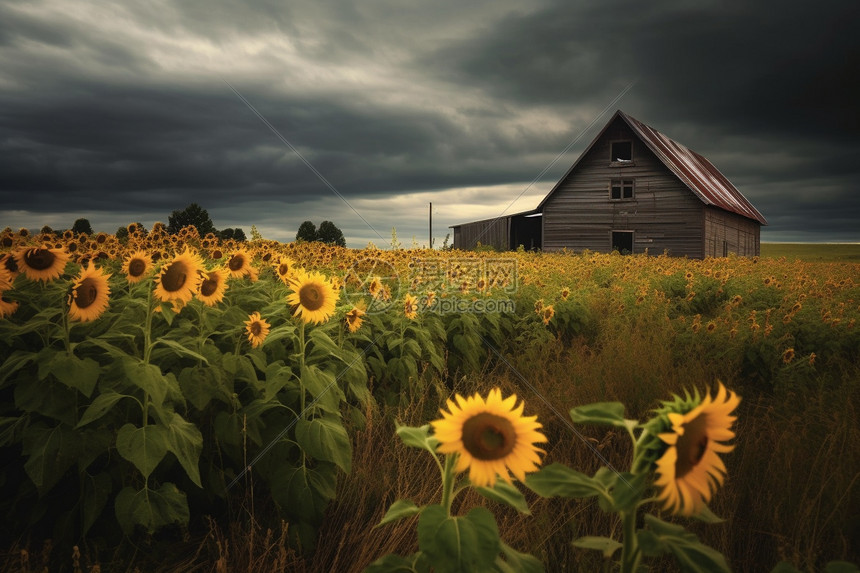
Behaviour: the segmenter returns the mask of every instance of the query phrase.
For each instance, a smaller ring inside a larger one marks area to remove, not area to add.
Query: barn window
[[[612,179],[610,185],[610,198],[613,200],[632,199],[634,195],[634,179]]]
[[[611,143],[611,156],[610,160],[614,163],[619,162],[632,162],[632,141],[615,141]]]

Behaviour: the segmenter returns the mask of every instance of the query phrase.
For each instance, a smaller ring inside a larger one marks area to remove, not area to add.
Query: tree
[[[177,234],[184,226],[193,225],[196,229],[201,237],[207,234],[216,232],[214,225],[207,211],[195,203],[192,203],[183,210],[176,210],[169,216],[167,229],[170,234]]]
[[[129,234],[128,230],[126,226],[120,226],[115,233],[115,237],[119,240],[124,243],[128,238]]]
[[[304,221],[300,226],[297,233],[296,238],[297,241],[317,241],[317,230],[315,224],[310,221]]]
[[[317,240],[328,244],[332,244],[343,247],[346,246],[345,238],[343,233],[335,224],[330,221],[323,221],[320,225],[317,231]]]
[[[251,241],[259,241],[263,240],[263,238],[256,226],[257,225],[252,224],[250,232],[251,234]]]
[[[221,231],[215,233],[222,240],[226,240],[231,239],[237,241],[246,241],[246,237],[244,231],[240,228],[227,228]]]
[[[46,235],[49,234],[55,234],[53,228],[47,225],[45,225],[40,229],[40,234]]]
[[[84,233],[88,235],[92,235],[93,231],[89,221],[85,218],[78,218],[74,223],[71,230],[77,235]]]

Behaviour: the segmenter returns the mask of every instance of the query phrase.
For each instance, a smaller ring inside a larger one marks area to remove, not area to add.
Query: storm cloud
[[[349,246],[384,245],[395,226],[401,242],[426,244],[428,204],[432,202],[437,247],[451,225],[534,207],[619,108],[709,158],[768,219],[763,241],[859,241],[860,94],[855,77],[860,65],[860,49],[852,26],[860,15],[856,2],[681,2],[522,3],[510,1],[408,3],[372,0],[359,3],[254,0],[244,3],[164,0],[136,5],[112,5],[86,0],[11,1],[0,4],[0,226],[68,228],[77,217],[88,217],[96,230],[111,231],[134,220],[148,225],[195,201],[208,210],[217,228],[257,226],[266,238],[291,241],[301,221],[331,219],[345,231]]]

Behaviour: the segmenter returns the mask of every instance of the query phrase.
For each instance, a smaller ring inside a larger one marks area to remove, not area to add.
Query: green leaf
[[[480,487],[475,488],[480,494],[488,499],[505,504],[526,515],[531,515],[528,505],[524,496],[515,486],[502,480],[497,480],[495,484],[492,488]]]
[[[96,397],[86,410],[78,423],[75,427],[79,428],[100,418],[104,415],[121,399],[129,396],[112,391],[106,391]]]
[[[216,399],[226,404],[231,404],[232,389],[223,370],[216,366],[196,366],[183,369],[179,375],[178,382],[183,395],[196,409],[202,411],[212,399]]]
[[[137,525],[142,526],[150,534],[167,525],[174,524],[187,525],[190,515],[185,493],[179,490],[174,483],[163,483],[157,490],[145,488],[137,491],[127,485],[117,496],[115,502],[115,511],[117,519],[126,534],[132,534]]]
[[[617,427],[626,428],[629,432],[638,425],[638,421],[625,419],[624,416],[625,405],[619,402],[599,402],[577,407],[570,410],[570,415],[574,423],[604,425],[609,425]]]
[[[301,382],[306,390],[313,396],[315,405],[328,412],[334,414],[338,414],[340,401],[346,398],[341,389],[337,384],[334,374],[330,372],[322,370],[315,365],[301,367]]]
[[[434,436],[430,434],[430,426],[429,424],[418,427],[401,426],[398,424],[396,428],[396,432],[406,446],[424,449],[435,455],[439,440]]]
[[[503,542],[501,540],[501,552],[505,559],[500,556],[496,558],[495,564],[498,569],[504,573],[543,573],[545,570],[542,562],[530,554],[518,552]]]
[[[772,569],[770,573],[802,573],[799,569],[795,568],[791,563],[785,561],[781,561]]]
[[[404,557],[394,554],[390,554],[380,558],[375,561],[366,568],[363,573],[429,573],[430,569],[430,565],[426,557],[423,553],[419,552],[408,557]]]
[[[542,468],[537,472],[527,475],[524,484],[534,492],[543,497],[587,498],[596,495],[602,495],[607,498],[610,492],[598,481],[559,463],[554,463]]]
[[[28,458],[23,467],[25,471],[41,493],[48,491],[60,480],[68,469],[73,465],[78,453],[78,436],[70,426],[62,424],[49,428],[41,424],[28,426],[23,432],[22,440],[23,444],[22,453]]]
[[[700,513],[693,515],[692,517],[706,523],[710,524],[714,524],[723,523],[725,520],[719,517],[713,513],[707,505],[704,505]]]
[[[203,437],[199,429],[192,423],[185,420],[180,414],[173,412],[172,417],[167,427],[167,449],[174,454],[190,478],[198,487],[202,487],[198,464],[203,448]]]
[[[644,492],[647,475],[645,474],[636,475],[626,472],[614,475],[616,478],[610,492],[613,511],[628,511],[632,510],[635,504],[641,499]]]
[[[640,547],[644,554],[654,556],[662,553],[671,552],[679,563],[682,571],[689,572],[728,573],[729,568],[724,556],[716,550],[701,543],[695,534],[687,531],[681,526],[665,522],[648,513],[644,517],[646,528],[637,532]]]
[[[497,526],[494,517],[487,509],[480,507],[474,508],[465,516],[451,517],[442,505],[430,505],[421,512],[418,525],[418,541],[421,552],[425,554],[437,573],[455,573],[491,570],[495,560],[501,549]]]
[[[186,356],[204,362],[202,363],[208,364],[208,360],[204,356],[189,349],[176,341],[164,338],[158,338],[153,343],[153,347],[158,344],[161,344],[175,351],[179,356]]]
[[[334,499],[336,492],[336,468],[331,464],[319,463],[315,468],[308,468],[304,466],[295,467],[283,462],[277,470],[277,478],[270,481],[270,486],[273,497],[283,511],[292,516],[314,523],[319,523],[330,500]]]
[[[72,427],[76,424],[77,410],[68,406],[80,399],[77,391],[54,381],[34,380],[29,383],[20,383],[14,385],[14,396],[15,406],[23,412],[35,412],[59,421]]]
[[[416,505],[411,500],[396,500],[390,507],[380,522],[376,527],[408,517],[415,515],[421,512],[422,508]]]
[[[117,434],[116,443],[117,451],[121,456],[135,465],[145,479],[149,476],[168,451],[168,442],[167,431],[163,426],[151,424],[141,428],[137,428],[132,423],[126,423]]]
[[[352,452],[351,443],[346,431],[340,421],[333,416],[314,418],[309,421],[300,419],[295,426],[295,432],[296,440],[305,453],[316,459],[332,462],[339,466],[346,474],[351,471]]]
[[[167,394],[167,383],[159,368],[152,364],[146,364],[140,360],[130,357],[126,357],[122,360],[124,372],[128,380],[148,394],[156,408],[162,405]]]
[[[573,541],[572,545],[576,547],[601,551],[606,559],[610,559],[615,552],[622,547],[622,543],[610,538],[599,536],[584,536]]]
[[[2,375],[0,375],[0,386],[2,386],[10,376],[31,362],[37,359],[38,354],[35,352],[16,350],[5,360],[0,368]]]
[[[101,369],[98,363],[90,358],[81,359],[71,354],[63,352],[55,355],[51,362],[51,371],[57,379],[68,387],[77,389],[86,396],[90,397],[96,385]]]
[[[826,564],[824,573],[858,573],[860,570],[856,564],[845,561],[831,561]]]
[[[81,501],[82,536],[85,536],[88,531],[97,520],[105,506],[112,492],[112,483],[110,475],[105,471],[94,476],[84,473],[81,478],[83,483],[83,498]]]

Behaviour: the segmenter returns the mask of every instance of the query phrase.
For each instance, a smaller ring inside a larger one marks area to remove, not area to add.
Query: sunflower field
[[[703,261],[645,255],[349,249],[313,242],[223,241],[189,227],[173,236],[159,223],[148,232],[132,223],[122,240],[113,235],[0,233],[0,471],[3,571],[83,570],[200,571],[445,571],[636,570],[647,561],[657,570],[847,570],[860,559],[860,423],[860,264],[731,257]]]

